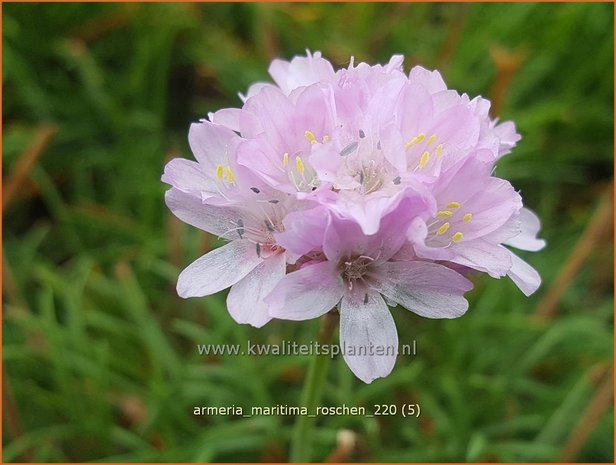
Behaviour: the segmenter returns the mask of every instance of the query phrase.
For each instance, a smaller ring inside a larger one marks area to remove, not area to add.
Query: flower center
[[[341,261],[339,268],[342,277],[351,291],[355,282],[359,280],[365,283],[365,277],[374,261],[372,257],[362,255],[360,256]]]

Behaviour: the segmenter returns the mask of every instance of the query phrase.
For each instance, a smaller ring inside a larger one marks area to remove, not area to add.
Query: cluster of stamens
[[[374,258],[362,255],[357,257],[345,260],[340,263],[339,268],[341,274],[349,289],[353,288],[354,283],[358,280],[364,281],[364,277],[368,272],[371,265],[374,261]]]
[[[453,222],[458,223],[460,218],[459,219],[461,204],[462,203],[453,201],[455,202],[449,202],[446,206],[447,209],[441,210],[437,212],[436,219],[428,225],[429,231],[438,237],[446,235],[449,231]],[[464,235],[461,231],[457,231],[450,236],[452,242],[457,243],[463,240]],[[471,222],[473,215],[469,211],[463,215],[461,219],[463,223],[467,223]]]
[[[437,142],[437,135],[433,134],[427,138],[425,144],[426,134],[424,133],[420,133],[411,139],[404,145],[404,149],[407,150],[424,143],[424,149],[416,169],[422,169],[426,167],[430,161],[433,154],[435,158],[439,158],[442,156],[443,148],[443,143],[437,145],[432,153],[429,149]]]

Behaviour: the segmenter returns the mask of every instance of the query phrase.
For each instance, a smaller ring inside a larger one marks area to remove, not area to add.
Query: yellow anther
[[[405,144],[403,148],[408,149],[419,143],[420,143],[424,140],[425,136],[425,134],[424,133],[420,133]]]
[[[311,144],[315,144],[317,143],[316,139],[314,135],[311,131],[307,130],[306,132],[305,130],[305,137],[309,140]]]
[[[445,223],[439,227],[436,234],[439,235],[445,234],[448,230],[450,226],[450,224],[451,223],[447,222]]]
[[[230,166],[227,166],[226,170],[227,182],[231,184],[232,183],[234,183],[234,176],[232,170]]]
[[[288,166],[289,162],[289,155],[286,151],[283,156],[283,166],[286,167]]]
[[[472,216],[474,216],[470,213],[466,213],[463,218],[463,221],[468,223],[469,222],[472,220]]]
[[[455,242],[460,242],[463,238],[463,233],[459,232],[457,232],[452,236],[452,240]]]
[[[328,135],[324,135],[322,139],[322,143],[325,144],[329,142],[330,140],[330,136]]]
[[[305,170],[305,168],[302,160],[301,157],[297,156],[295,160],[296,162],[296,167],[299,174],[303,174]]]
[[[422,155],[419,163],[419,167],[420,169],[425,167],[429,162],[430,158],[430,155],[428,151],[424,151]]]
[[[224,166],[222,164],[218,164],[216,168],[216,176],[218,180],[222,180],[224,178],[225,174]]]
[[[439,211],[437,214],[437,216],[444,218],[448,218],[452,216],[453,214],[454,213],[448,210],[443,210],[445,211]]]
[[[436,134],[432,134],[428,139],[427,144],[428,147],[433,144],[436,140],[437,136]]]
[[[451,202],[447,204],[447,208],[454,209],[460,208],[461,204],[458,202]]]
[[[436,147],[435,154],[435,155],[437,158],[441,156],[442,154],[443,149],[443,145],[441,144],[440,144]]]

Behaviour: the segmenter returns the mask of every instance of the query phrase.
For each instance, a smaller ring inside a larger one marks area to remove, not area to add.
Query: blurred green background
[[[214,239],[173,219],[162,202],[165,187],[159,180],[164,164],[172,155],[192,158],[186,141],[189,123],[219,108],[241,105],[237,95],[255,80],[266,80],[269,60],[319,49],[338,67],[347,65],[352,54],[357,61],[386,62],[392,53],[404,53],[406,70],[414,63],[441,70],[452,89],[494,99],[495,116],[515,120],[524,140],[498,167],[497,174],[510,180],[543,220],[546,250],[522,256],[540,271],[544,282],[538,293],[527,300],[510,281],[476,277],[468,314],[454,321],[425,320],[401,309],[393,310],[402,343],[417,340],[418,355],[399,358],[392,374],[367,386],[355,378],[339,356],[329,366],[322,406],[420,403],[421,417],[330,417],[317,420],[312,461],[558,461],[613,462],[613,257],[611,185],[613,170],[613,3],[516,4],[23,4],[3,3],[3,461],[287,461],[293,417],[194,417],[193,406],[297,405],[309,357],[199,357],[195,344],[295,341],[306,344],[314,338],[318,322],[273,322],[260,330],[235,324],[226,312],[223,295],[183,301],[174,294],[178,271],[216,244]]]

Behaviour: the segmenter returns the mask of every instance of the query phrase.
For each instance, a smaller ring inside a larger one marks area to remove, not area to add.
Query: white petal
[[[457,272],[439,264],[417,261],[405,262],[399,261],[397,262],[387,262],[379,266],[375,277],[381,284],[381,293],[411,311],[425,317],[432,318],[455,318],[464,314],[468,308],[468,302],[464,299],[463,294],[472,288],[472,283]]]
[[[263,260],[257,256],[255,245],[247,240],[236,240],[214,250],[199,258],[182,271],[178,279],[177,288],[178,295],[183,298],[192,297],[199,297],[214,294],[238,282],[244,277]]]
[[[387,376],[392,370],[396,360],[398,349],[398,339],[397,332],[393,318],[382,297],[375,292],[365,294],[357,293],[349,293],[343,297],[340,306],[340,343],[344,359],[355,375],[366,383],[371,383],[374,379]]]
[[[334,263],[325,261],[313,265],[309,265],[285,276],[265,300],[270,304],[269,312],[272,317],[291,320],[305,320],[318,317],[326,313],[340,301],[344,291],[344,286]]]
[[[456,255],[449,260],[455,263],[487,273],[492,277],[499,278],[506,275],[512,265],[510,257],[510,252],[505,248],[497,244],[493,244],[480,238],[468,241],[464,241],[454,245],[451,249]]]
[[[189,194],[173,188],[165,192],[165,201],[168,207],[175,216],[184,222],[212,234],[229,239],[230,238],[237,238],[237,221],[241,218],[238,212],[232,209],[223,207],[217,207],[201,203],[201,199]]]
[[[286,267],[285,258],[285,254],[277,254],[267,258],[255,268],[244,278],[232,286],[227,299],[227,303],[228,311],[236,322],[241,323],[246,323],[256,327],[261,327],[269,321],[271,317],[268,313],[268,306],[263,300],[272,290],[284,276]]]
[[[526,296],[530,296],[537,290],[541,283],[541,278],[537,271],[527,263],[516,255],[511,252],[512,266],[508,273],[508,275],[518,287]]]
[[[161,178],[162,181],[185,192],[199,193],[199,197],[202,191],[211,192],[216,192],[216,184],[212,177],[208,177],[203,171],[199,163],[189,160],[181,158],[176,158],[167,163],[164,169],[164,172]]]
[[[516,236],[509,239],[504,243],[506,244],[522,250],[533,251],[538,251],[544,248],[546,244],[545,240],[539,239],[536,237],[540,229],[540,221],[536,214],[526,208],[521,208],[517,219],[521,228],[521,232]]]

